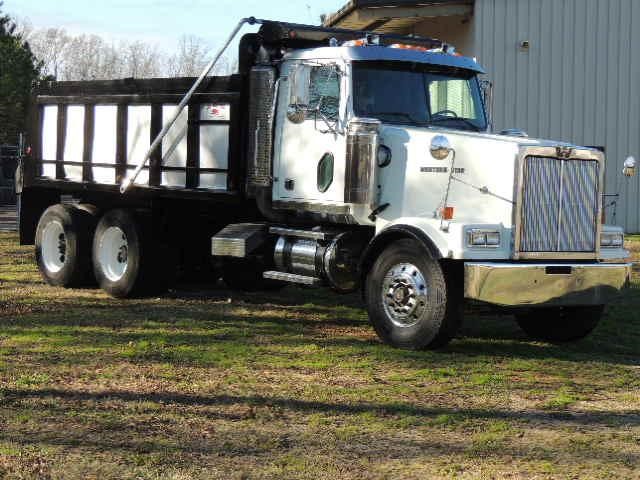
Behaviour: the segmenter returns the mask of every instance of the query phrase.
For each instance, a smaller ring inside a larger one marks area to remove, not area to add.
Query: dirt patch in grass
[[[322,291],[288,288],[274,294],[238,294],[222,288],[184,287],[158,298],[129,301],[111,299],[98,290],[63,290],[42,285],[29,248],[18,247],[15,235],[0,234],[0,478],[195,479],[199,478],[344,479],[403,478],[637,478],[640,455],[640,288],[632,289],[611,306],[594,335],[573,345],[559,346],[528,340],[509,316],[468,316],[458,338],[439,352],[406,352],[383,346],[371,330],[357,295],[341,297]],[[638,256],[640,242],[632,241],[629,248]]]

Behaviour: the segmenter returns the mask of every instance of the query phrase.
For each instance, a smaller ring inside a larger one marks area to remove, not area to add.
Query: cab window
[[[307,118],[315,118],[314,108],[317,108],[319,111],[327,120],[336,121],[338,118],[340,99],[340,78],[334,65],[328,65],[326,66],[313,66],[310,71],[309,94],[309,104],[312,109],[307,114]]]
[[[475,118],[476,114],[473,94],[471,91],[469,81],[436,75],[429,75],[429,95],[432,115],[441,112],[449,112],[457,117],[471,119]]]

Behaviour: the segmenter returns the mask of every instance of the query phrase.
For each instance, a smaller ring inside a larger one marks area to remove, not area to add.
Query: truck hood
[[[421,131],[436,132],[439,134],[447,136],[456,136],[470,138],[494,140],[500,142],[514,143],[520,146],[567,146],[585,148],[577,145],[561,141],[555,140],[527,137],[504,135],[494,133],[478,132],[429,127],[431,128],[402,127],[417,133]]]
[[[409,217],[435,218],[443,200],[449,179],[449,173],[453,163],[454,173],[447,204],[454,207],[454,221],[469,224],[500,224],[506,227],[511,227],[516,178],[516,160],[521,146],[566,145],[560,142],[551,142],[543,140],[446,129],[383,125],[381,129],[381,142],[392,150],[392,162],[388,167],[380,169],[381,203],[390,203],[388,214],[390,218]],[[430,153],[431,140],[437,135],[446,136],[455,152],[455,158],[450,157],[444,160],[435,160]]]

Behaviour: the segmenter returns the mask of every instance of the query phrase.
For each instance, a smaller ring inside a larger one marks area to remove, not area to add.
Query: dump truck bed
[[[25,187],[65,184],[71,190],[81,184],[84,189],[117,190],[125,176],[130,175],[143,159],[153,140],[175,112],[177,105],[194,82],[192,78],[70,82],[51,82],[39,86],[35,93],[31,137],[32,153],[26,164]],[[210,195],[234,193],[239,190],[241,146],[240,137],[241,81],[239,76],[211,77],[193,97],[158,149],[152,153],[150,160],[136,180],[135,190],[160,193],[166,191]]]

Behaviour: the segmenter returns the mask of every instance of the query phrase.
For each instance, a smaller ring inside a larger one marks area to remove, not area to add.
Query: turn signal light
[[[445,206],[442,211],[442,218],[445,220],[452,220],[454,216],[454,207],[452,206]]]

